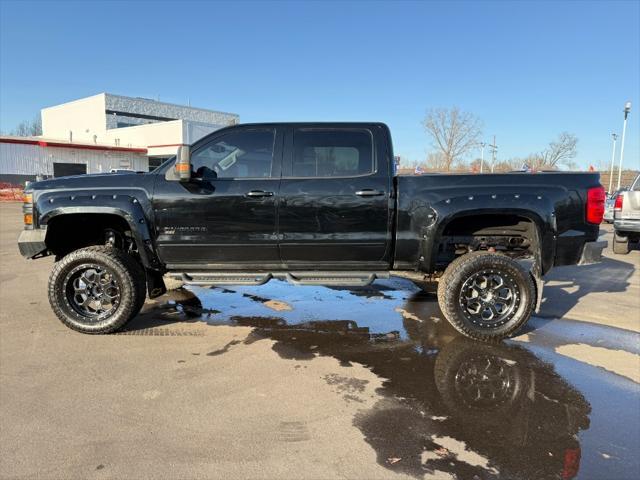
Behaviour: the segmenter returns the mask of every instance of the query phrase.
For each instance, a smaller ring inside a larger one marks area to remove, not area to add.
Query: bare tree
[[[12,135],[24,137],[29,136],[37,136],[42,135],[42,125],[40,116],[36,115],[32,121],[26,120],[19,123],[16,128],[9,133]]]
[[[562,165],[572,168],[575,164],[570,160],[576,157],[577,153],[577,148],[578,138],[573,134],[566,132],[562,132],[555,141],[550,142],[548,147],[541,152],[530,156],[531,163],[531,167],[536,169],[543,168],[555,169]]]
[[[481,137],[482,129],[481,121],[471,113],[461,111],[457,106],[450,109],[443,108],[433,109],[428,111],[423,122],[424,128],[433,141],[433,146],[439,150],[443,157],[442,170],[450,171],[456,161],[460,161],[471,150],[477,146]]]
[[[522,170],[526,166],[530,166],[532,156],[529,156],[524,158],[516,157],[498,161],[494,167],[494,172],[505,172]]]
[[[445,156],[440,152],[430,152],[427,156],[425,161],[421,165],[427,170],[438,171],[442,171],[449,170],[450,165],[448,165]]]

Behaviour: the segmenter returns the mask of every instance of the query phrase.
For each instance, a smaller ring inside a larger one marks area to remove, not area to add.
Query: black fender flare
[[[425,237],[431,241],[425,243],[422,249],[424,261],[423,270],[432,271],[434,267],[437,254],[437,247],[447,226],[453,221],[465,217],[488,215],[513,215],[528,219],[533,223],[537,235],[538,249],[536,273],[541,276],[552,267],[555,254],[555,224],[554,209],[543,197],[533,194],[523,194],[517,196],[518,205],[502,207],[492,206],[488,200],[482,197],[487,195],[476,196],[476,200],[482,201],[482,206],[476,207],[466,206],[461,202],[465,202],[466,198],[457,198],[457,202],[444,201],[432,206],[434,217],[438,220],[432,221],[429,228],[430,232]]]
[[[110,194],[95,194],[79,192],[71,195],[60,196],[55,194],[45,194],[39,197],[37,202],[38,218],[40,226],[45,226],[53,219],[63,215],[76,214],[106,214],[115,215],[124,219],[129,226],[137,246],[139,255],[145,269],[160,270],[161,266],[155,249],[147,215],[141,202],[133,195],[126,193]]]

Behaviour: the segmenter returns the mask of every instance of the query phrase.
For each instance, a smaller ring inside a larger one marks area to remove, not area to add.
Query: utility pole
[[[492,154],[491,173],[495,172],[494,171],[495,164],[496,160],[497,152],[498,147],[496,143],[496,137],[494,134],[493,139],[493,143],[488,146],[491,147]]]
[[[621,184],[621,177],[623,161],[624,151],[625,137],[627,122],[627,118],[629,113],[631,109],[631,102],[629,101],[625,103],[624,114],[624,119],[622,135],[621,142],[621,149],[619,166],[618,175],[617,188],[619,191]]]
[[[485,141],[480,143],[481,149],[481,160],[480,171],[481,175],[483,173],[484,155],[484,149],[486,145]]]
[[[611,161],[610,168],[610,172],[609,187],[608,192],[610,196],[612,193],[612,186],[614,170],[615,151],[616,147],[616,142],[618,135],[614,133],[611,134],[613,142]]]

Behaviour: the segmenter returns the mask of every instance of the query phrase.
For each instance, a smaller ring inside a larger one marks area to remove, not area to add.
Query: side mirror
[[[181,182],[185,182],[190,180],[191,176],[190,149],[190,146],[184,145],[179,147],[176,157],[176,161],[174,169],[176,175]]]

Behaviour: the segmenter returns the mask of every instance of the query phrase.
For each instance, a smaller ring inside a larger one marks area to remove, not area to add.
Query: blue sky
[[[239,113],[243,122],[303,120],[369,120],[386,122],[392,130],[396,152],[408,159],[422,159],[432,147],[421,125],[426,108],[456,105],[482,118],[486,141],[496,134],[500,158],[526,155],[539,150],[563,130],[579,136],[578,166],[605,164],[610,160],[612,132],[621,133],[624,101],[633,101],[625,150],[625,165],[640,168],[640,1],[565,2],[295,2],[44,2],[40,3],[0,1],[0,129],[9,130],[22,120],[32,118],[40,108],[105,91],[125,95],[146,97]]]

